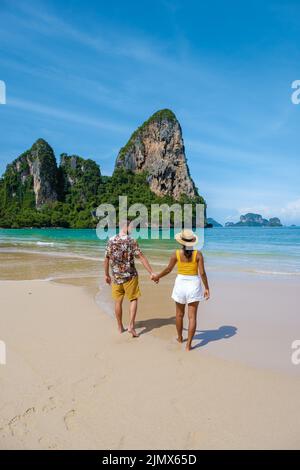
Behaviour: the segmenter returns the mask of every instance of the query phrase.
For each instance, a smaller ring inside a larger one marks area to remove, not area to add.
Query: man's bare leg
[[[197,311],[199,302],[194,302],[189,304],[188,305],[188,317],[189,321],[188,328],[188,336],[186,348],[186,352],[191,350],[192,341],[196,330],[197,316]]]
[[[140,336],[136,333],[135,328],[135,321],[137,310],[137,299],[135,299],[130,301],[130,321],[128,329],[128,332],[132,334],[133,337],[137,337]]]
[[[119,333],[123,333],[125,331],[123,326],[122,319],[122,310],[123,296],[121,299],[115,300],[115,312],[118,328]]]
[[[183,338],[182,334],[183,330],[183,320],[185,312],[185,305],[180,303],[176,302],[176,322],[177,336],[177,340],[180,344],[181,343],[183,342]]]

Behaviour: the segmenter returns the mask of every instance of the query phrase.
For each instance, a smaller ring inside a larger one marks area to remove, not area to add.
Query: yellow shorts
[[[138,276],[136,276],[125,282],[126,283],[118,284],[112,283],[112,295],[113,299],[118,300],[122,298],[125,294],[129,301],[131,301],[137,299],[141,294],[139,287]]]

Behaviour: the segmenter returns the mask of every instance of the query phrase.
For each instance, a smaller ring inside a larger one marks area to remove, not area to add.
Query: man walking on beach
[[[106,248],[104,264],[105,276],[106,283],[112,286],[112,296],[115,301],[115,313],[120,334],[125,331],[123,326],[122,317],[122,305],[125,294],[130,302],[130,321],[128,331],[134,337],[138,336],[135,330],[135,321],[137,310],[138,297],[141,295],[139,287],[138,274],[135,265],[134,258],[138,257],[147,271],[148,271],[151,277],[154,274],[148,261],[139,247],[137,241],[130,237],[130,220],[127,220],[118,234],[109,239]],[[109,266],[111,266],[113,281],[111,278],[109,271]]]

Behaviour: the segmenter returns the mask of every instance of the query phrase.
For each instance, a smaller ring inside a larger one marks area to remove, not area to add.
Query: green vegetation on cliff
[[[149,176],[145,173],[136,174],[123,168],[116,168],[112,176],[102,176],[98,165],[92,160],[73,155],[61,154],[60,166],[57,166],[53,151],[49,145],[43,139],[39,139],[32,147],[9,165],[0,181],[0,227],[9,228],[34,227],[52,227],[91,228],[95,227],[98,221],[93,215],[98,205],[102,203],[109,203],[118,208],[119,196],[127,196],[129,206],[135,203],[142,203],[149,209],[152,204],[172,204],[176,202],[183,204],[192,201],[183,195],[179,201],[175,201],[171,196],[158,196],[151,191],[149,184]],[[192,202],[205,203],[202,197],[198,196]],[[165,112],[171,113],[169,110],[160,111],[158,118],[163,118]]]
[[[80,157],[75,155],[69,156],[66,154],[61,154],[61,163],[58,170],[59,174],[58,178],[59,184],[59,193],[60,199],[70,203],[80,203],[84,204],[88,202],[96,204],[98,200],[100,184],[101,184],[101,175],[99,166],[93,160]]]

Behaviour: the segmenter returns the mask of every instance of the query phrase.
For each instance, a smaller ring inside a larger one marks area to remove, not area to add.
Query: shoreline
[[[264,369],[282,372],[295,376],[299,375],[298,368],[291,363],[292,345],[299,330],[299,320],[297,316],[297,283],[295,278],[285,277],[281,278],[248,274],[241,276],[237,273],[209,272],[212,296],[211,300],[200,304],[198,314],[198,327],[195,338],[196,353],[209,353],[217,357]],[[166,341],[175,336],[174,304],[170,297],[172,287],[175,277],[175,272],[163,279],[158,286],[154,285],[142,269],[138,268],[141,280],[142,296],[140,300],[137,321],[138,328]],[[69,272],[31,280],[85,288],[100,310],[105,312],[112,319],[114,316],[109,287],[104,284],[102,268],[98,261],[92,273],[90,263],[86,263],[82,273],[80,268],[81,264],[71,264],[68,259],[67,267]],[[33,265],[26,256],[26,267],[33,271]],[[128,303],[124,301],[124,315],[127,316]],[[21,277],[23,271],[19,271],[20,280],[26,281]],[[14,281],[0,280],[1,284]],[[39,256],[39,262],[44,258]]]
[[[24,274],[18,279],[23,280],[28,280],[51,279],[67,277],[67,272],[70,267],[66,262],[77,263],[76,268],[82,264],[86,270],[85,274],[79,273],[78,276],[85,277],[90,277],[91,270],[97,268],[93,275],[96,276],[99,274],[99,263],[103,263],[104,259],[103,253],[98,256],[89,256],[85,254],[68,251],[42,251],[26,249],[17,249],[14,247],[11,247],[0,250],[0,259],[4,262],[11,259],[12,255],[19,257],[20,261],[26,261],[26,256],[29,259],[35,259],[38,264],[40,262],[39,258],[44,258],[62,263],[65,261],[66,273],[62,270],[59,275],[48,275],[49,267],[44,268],[47,274],[40,274],[35,277],[29,277]],[[233,279],[238,279],[243,278],[251,280],[256,278],[259,280],[263,279],[268,280],[292,281],[297,280],[300,275],[300,271],[295,271],[291,272],[285,271],[272,271],[264,269],[239,267],[234,269],[231,265],[221,267],[211,264],[211,260],[208,253],[203,252],[206,260],[207,270],[214,276],[227,276]],[[164,259],[152,259],[151,264],[155,267],[163,267],[168,263],[168,258]],[[14,270],[10,277],[3,278],[2,280],[15,280],[16,274]],[[143,251],[148,255],[148,248],[143,248]],[[73,270],[71,276],[76,277]],[[165,250],[157,250],[157,252]]]

